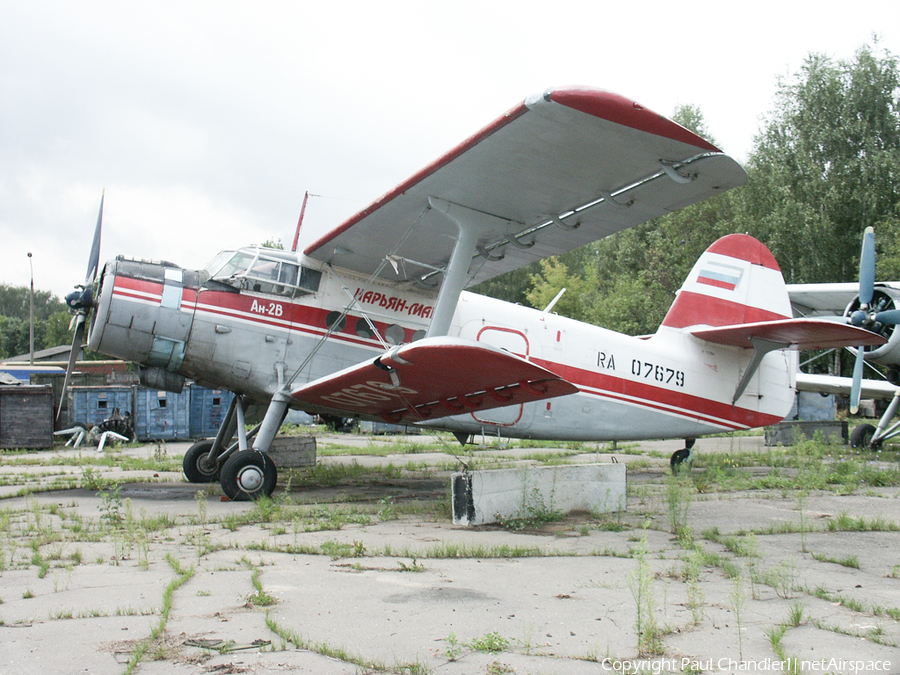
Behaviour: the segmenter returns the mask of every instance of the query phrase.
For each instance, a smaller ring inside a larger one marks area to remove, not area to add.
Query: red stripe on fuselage
[[[544,367],[577,386],[586,393],[658,410],[705,423],[740,429],[764,426],[780,422],[781,417],[734,406],[730,404],[607,374],[532,358],[536,364]]]
[[[183,288],[181,310],[245,321],[256,325],[287,330],[296,330],[322,336],[328,330],[326,320],[331,311],[313,306],[296,304],[287,300],[277,299],[271,296],[255,296],[211,290],[198,291],[191,288]],[[117,297],[135,301],[160,303],[162,296],[164,283],[116,275],[113,294]],[[356,323],[363,317],[347,314],[344,329],[333,331],[333,337],[358,345],[369,346],[381,345],[375,337],[367,338],[359,336],[356,331]],[[390,323],[373,319],[372,323],[383,337]],[[404,332],[404,341],[409,342],[417,328],[402,327]]]
[[[779,422],[780,418],[724,403],[599,372],[539,359],[529,359],[579,387],[583,393],[652,409],[709,424],[737,429],[763,426]],[[199,315],[203,313],[285,330],[294,330],[320,337],[326,333],[325,317],[330,313],[325,309],[256,297],[257,302],[277,302],[283,306],[283,317],[272,317],[250,312],[254,297],[216,291],[203,291],[198,293],[193,289],[184,289],[182,302],[185,310],[195,310]],[[148,296],[161,299],[163,284],[117,276],[113,294],[131,300],[148,300]],[[353,330],[345,327],[344,331],[334,331],[332,337],[346,343],[378,349],[379,344],[358,337]],[[381,332],[388,324],[375,322]],[[408,341],[413,329],[404,329]],[[356,317],[348,317],[348,324],[355,323]]]

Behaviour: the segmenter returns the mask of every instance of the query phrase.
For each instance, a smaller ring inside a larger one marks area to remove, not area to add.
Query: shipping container
[[[135,429],[138,440],[166,440],[187,439],[191,438],[190,423],[190,390],[186,389],[180,393],[176,393],[140,387],[135,390]]]
[[[215,389],[208,389],[195,384],[188,388],[190,395],[190,437],[195,438],[205,438],[215,436],[228,410],[234,396],[230,391]]]
[[[0,449],[30,449],[51,447],[53,440],[53,424],[54,414],[52,388],[47,386],[12,385],[14,386],[0,386]]]
[[[83,424],[89,427],[97,425],[110,417],[117,408],[121,416],[126,417],[133,415],[135,405],[135,388],[131,386],[78,386],[69,388],[68,395],[68,407],[71,424]]]

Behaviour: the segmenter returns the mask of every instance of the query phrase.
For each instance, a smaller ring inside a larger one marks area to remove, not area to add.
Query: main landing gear
[[[893,421],[900,411],[900,388],[899,386],[876,426],[869,424],[862,424],[856,427],[851,435],[850,442],[852,448],[877,450],[883,446],[884,442],[897,437],[900,433],[900,421]]]
[[[233,501],[255,500],[273,494],[277,481],[277,469],[267,452],[287,412],[287,397],[276,392],[261,424],[246,433],[244,422],[244,397],[236,394],[214,440],[199,441],[189,448],[183,459],[183,472],[190,483],[213,483],[219,480],[224,494]],[[253,442],[252,448],[247,445],[252,438]],[[236,433],[237,440],[233,440]]]

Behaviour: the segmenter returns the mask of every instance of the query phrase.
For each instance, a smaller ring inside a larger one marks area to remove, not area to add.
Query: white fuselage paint
[[[579,387],[580,393],[539,402],[444,418],[429,424],[456,431],[547,439],[608,440],[690,437],[775,423],[787,414],[793,401],[793,352],[771,352],[735,406],[730,403],[751,351],[701,341],[683,330],[664,327],[650,337],[633,337],[529,308],[463,291],[451,322],[450,335],[482,341],[515,353],[554,372]],[[319,292],[294,299],[246,291],[184,290],[179,311],[163,306],[164,284],[129,279],[126,289],[117,276],[114,293],[108,291],[115,268],[108,264],[97,319],[100,329],[91,331],[91,349],[146,364],[147,345],[173,328],[185,340],[183,362],[169,369],[208,385],[266,400],[288,379],[295,387],[378,355],[393,344],[418,338],[427,329],[437,294],[409,286],[373,282],[304,258],[301,263],[322,270]],[[326,323],[346,309],[344,327],[329,333]],[[376,326],[384,343],[372,334],[370,322]]]

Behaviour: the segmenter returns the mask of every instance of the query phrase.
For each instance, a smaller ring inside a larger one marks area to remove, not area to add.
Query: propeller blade
[[[864,233],[860,261],[859,288],[859,300],[861,305],[868,306],[872,301],[874,294],[875,272],[875,247],[874,230],[871,226],[866,228]]]
[[[876,321],[885,325],[895,325],[900,324],[900,310],[894,309],[896,310],[888,310],[875,314],[875,319]]]
[[[85,330],[86,318],[85,313],[79,312],[75,317],[76,325],[70,355],[68,362],[64,379],[60,403],[56,415],[56,420],[58,423],[63,405],[63,399],[67,394],[70,378],[74,370],[78,355],[81,350]]]
[[[850,413],[854,415],[858,413],[859,409],[859,405],[864,362],[864,348],[861,346],[857,348],[857,356],[854,368],[851,388]]]
[[[101,202],[97,222],[95,230],[85,280],[85,286],[91,286],[95,280],[99,264],[100,252],[103,207],[105,195],[105,189],[101,197]]]

